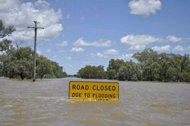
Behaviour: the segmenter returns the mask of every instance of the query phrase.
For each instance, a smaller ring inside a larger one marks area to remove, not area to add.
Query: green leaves
[[[181,81],[190,82],[190,56],[188,55],[180,56],[182,55],[173,54],[169,54],[163,53],[159,54],[151,49],[145,49],[145,50],[141,52],[135,53],[133,57],[137,59],[139,63],[137,63],[130,61],[126,61],[118,59],[111,59],[107,68],[106,75],[107,76],[101,76],[108,79],[126,80],[131,81],[142,81],[140,80],[147,81],[165,81],[163,82],[172,81]],[[96,71],[97,67],[93,66],[87,66],[85,67],[80,69],[78,73],[80,77],[85,78],[99,78],[101,77],[97,77],[97,73]]]
[[[117,60],[111,59],[109,63],[107,71],[107,75],[108,79],[126,80],[132,81],[136,81],[140,79],[141,79],[142,73],[139,65],[134,63],[134,62],[131,61],[127,62],[122,61],[124,60],[115,59]]]
[[[67,76],[67,75],[64,71],[63,73],[63,69],[62,67],[58,65],[58,63],[52,61],[48,59],[48,58],[41,55],[38,55],[37,58],[37,77],[42,79],[43,78],[62,78]]]
[[[190,81],[186,78],[190,78],[190,72],[188,71],[187,70],[190,63],[190,56],[188,55],[180,56],[182,55],[172,54],[168,54],[164,53],[158,54],[154,51],[150,49],[145,49],[144,51],[136,53],[134,56],[139,62],[142,67],[143,75],[143,80],[150,81]]]
[[[16,30],[14,27],[15,26],[11,26],[5,27],[1,19],[0,21],[0,38],[2,38],[8,35],[9,35]]]
[[[100,78],[115,79],[119,80],[138,81],[165,81],[163,82],[172,81],[183,81],[190,82],[190,56],[188,55],[180,56],[182,55],[171,54],[167,54],[165,53],[159,54],[151,49],[145,49],[144,51],[136,53],[133,57],[137,59],[140,62],[136,63],[131,61],[126,61],[118,59],[111,59],[107,68],[107,69],[106,73],[103,68],[94,66],[87,66],[83,68],[80,69],[78,73],[79,77],[86,78]],[[98,73],[97,71],[102,71]]]
[[[33,53],[32,49],[28,47],[24,47],[26,48],[22,48],[14,49],[8,53],[4,54],[3,58],[1,58],[1,62],[2,64],[0,68],[1,68],[1,75],[6,76],[10,78],[17,78],[26,79],[24,78],[31,79],[32,77],[32,70],[33,56],[32,58]],[[46,77],[47,74],[48,78],[57,77],[55,78],[65,77],[67,73],[63,72],[62,67],[60,67],[57,63],[50,60],[43,56],[41,56],[37,55],[37,77],[42,79],[42,78]]]
[[[83,68],[81,68],[78,72],[78,76],[82,78],[88,78],[97,79],[101,79],[105,78],[105,73],[103,65],[102,67],[101,65],[96,67],[97,66],[93,66],[90,65],[86,66]]]

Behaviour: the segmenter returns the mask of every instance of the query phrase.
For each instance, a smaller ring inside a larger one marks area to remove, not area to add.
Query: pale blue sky
[[[152,48],[160,53],[163,52],[181,54],[190,54],[190,24],[189,26],[190,18],[190,0],[45,0],[47,1],[41,0],[36,1],[32,0],[16,0],[21,9],[19,12],[24,12],[20,15],[26,18],[27,12],[32,12],[33,18],[25,20],[24,24],[29,25],[34,25],[26,22],[32,20],[37,20],[40,22],[39,26],[43,26],[47,29],[44,31],[39,31],[39,36],[37,48],[38,48],[38,52],[57,62],[62,66],[68,74],[74,74],[82,67],[86,65],[102,65],[106,68],[111,58],[118,58],[126,60],[130,60],[132,55],[136,52],[142,51],[145,48]],[[25,34],[25,36],[30,36],[30,39],[25,37],[13,37],[14,39],[28,43],[32,47],[33,41],[31,35]],[[0,18],[5,20],[6,19],[0,11]],[[22,27],[17,23],[16,24],[18,29]],[[26,11],[25,5],[30,9]],[[17,16],[19,19],[19,14],[15,12]],[[0,10],[4,7],[0,6]],[[37,10],[36,12],[30,10]]]

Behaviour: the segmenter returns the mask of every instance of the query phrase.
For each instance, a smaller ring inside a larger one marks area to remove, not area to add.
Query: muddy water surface
[[[11,80],[6,78],[0,78],[0,126],[190,126],[190,84],[184,83],[179,83],[133,82],[119,82],[120,88],[120,100],[112,102],[76,102],[68,100],[68,82],[73,79],[68,78],[64,79],[36,80],[38,81],[36,82]]]

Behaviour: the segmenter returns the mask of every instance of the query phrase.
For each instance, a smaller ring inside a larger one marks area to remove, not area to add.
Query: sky
[[[34,25],[33,21],[37,21],[39,27],[44,27],[45,29],[38,29],[37,48],[37,52],[40,54],[45,56],[54,61],[58,62],[68,74],[76,74],[80,68],[84,67],[87,65],[96,65],[94,66],[102,65],[107,68],[110,59],[122,59],[126,61],[133,60],[132,55],[137,52],[141,52],[146,48],[150,48],[160,53],[190,54],[190,0],[0,0],[0,18],[4,23],[6,25],[15,25],[16,31],[9,36],[4,37],[11,40],[16,44],[22,47],[28,46],[33,48],[34,34],[34,30],[26,27]]]

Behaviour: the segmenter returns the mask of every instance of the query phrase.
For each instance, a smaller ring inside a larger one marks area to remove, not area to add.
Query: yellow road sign
[[[101,82],[83,81],[70,81],[69,84],[69,97],[70,99],[81,100],[99,100],[103,101],[114,100],[119,100],[119,86],[118,82]]]

